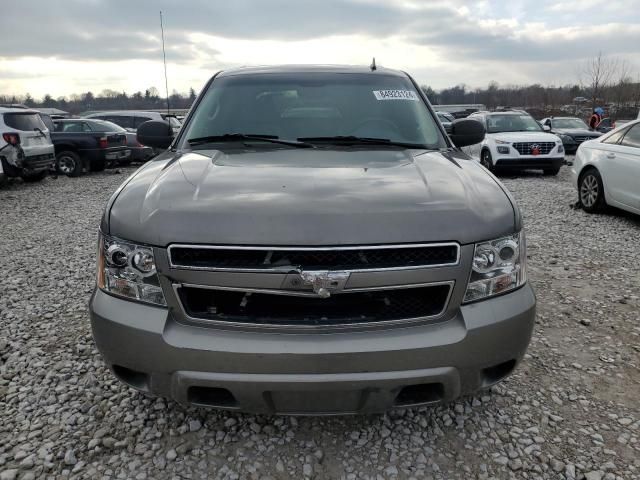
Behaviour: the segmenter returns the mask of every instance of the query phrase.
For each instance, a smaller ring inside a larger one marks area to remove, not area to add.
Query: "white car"
[[[478,161],[489,170],[494,170],[498,168],[521,169],[541,169],[545,175],[556,175],[564,163],[565,152],[562,142],[558,136],[545,132],[539,123],[524,111],[506,111],[504,112],[477,112],[467,117],[482,122],[487,133],[483,142],[462,149]]]
[[[595,140],[584,142],[578,149],[571,171],[574,186],[577,188],[579,205],[586,211],[592,213],[602,210],[607,204],[633,213],[640,214],[640,119],[628,123]]]
[[[9,177],[20,177],[27,182],[33,182],[42,180],[55,163],[54,147],[52,143],[49,130],[43,122],[39,112],[21,107],[0,107],[0,185]]]

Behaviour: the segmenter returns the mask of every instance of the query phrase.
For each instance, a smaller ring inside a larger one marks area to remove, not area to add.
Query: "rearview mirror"
[[[471,119],[457,119],[452,122],[451,127],[451,133],[448,135],[456,147],[462,147],[477,144],[483,141],[485,136],[485,128],[481,122]]]
[[[137,141],[143,145],[163,149],[169,148],[173,140],[173,130],[168,122],[152,120],[142,123],[137,130]]]

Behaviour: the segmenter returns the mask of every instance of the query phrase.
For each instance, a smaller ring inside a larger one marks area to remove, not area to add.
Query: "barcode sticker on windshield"
[[[386,100],[399,100],[420,101],[417,95],[414,91],[406,90],[380,90],[376,91],[372,91],[377,100],[381,101]]]

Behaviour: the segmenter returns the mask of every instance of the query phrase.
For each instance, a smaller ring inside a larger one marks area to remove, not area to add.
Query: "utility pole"
[[[160,11],[160,16],[161,36],[162,40],[163,60],[164,64],[165,86],[166,92],[167,114],[171,113],[170,112],[169,94],[168,87],[168,81],[167,72],[166,57],[164,37],[163,18],[162,11]]]

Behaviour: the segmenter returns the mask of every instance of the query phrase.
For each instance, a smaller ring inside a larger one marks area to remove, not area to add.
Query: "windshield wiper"
[[[315,148],[312,144],[294,140],[279,139],[279,137],[274,135],[248,134],[236,133],[229,133],[229,134],[200,137],[188,139],[187,142],[192,146],[209,143],[222,142],[233,142],[246,140],[249,141],[260,141],[291,146],[298,148]]]
[[[407,148],[425,149],[428,148],[426,145],[394,141],[389,139],[383,138],[360,137],[356,136],[328,136],[324,137],[302,137],[298,138],[299,141],[310,142],[322,142],[339,144],[352,145],[363,144],[368,145],[397,146]]]

